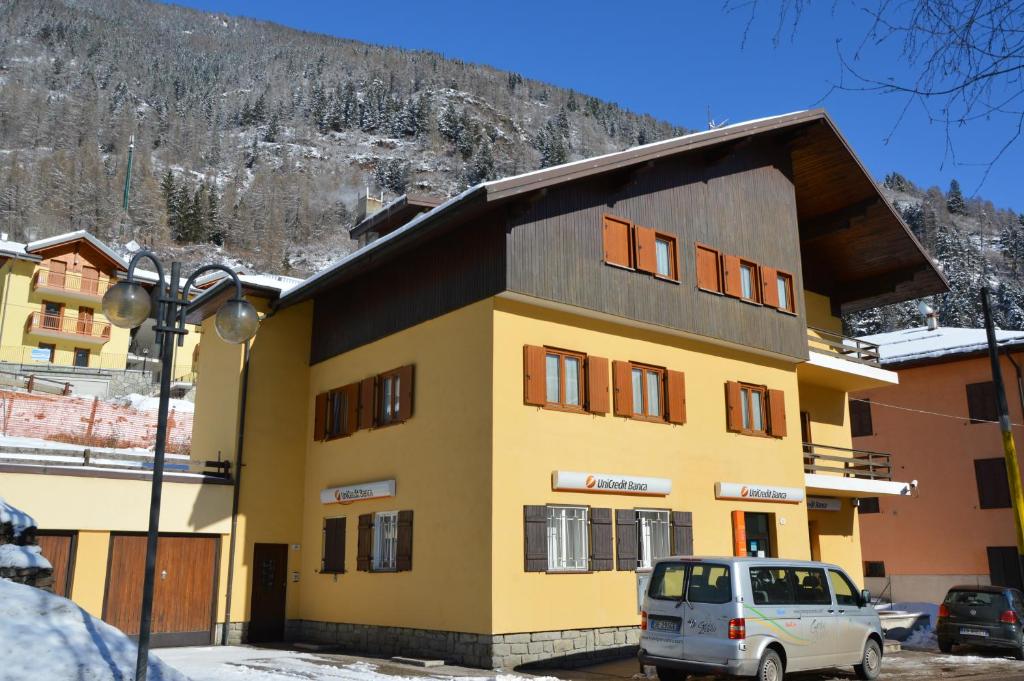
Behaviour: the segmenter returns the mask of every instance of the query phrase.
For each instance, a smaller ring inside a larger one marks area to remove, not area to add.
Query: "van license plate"
[[[981,637],[988,637],[990,632],[983,630],[967,628],[961,628],[960,633],[961,635]]]
[[[650,629],[656,631],[676,633],[680,630],[681,622],[680,618],[651,618],[649,624]]]

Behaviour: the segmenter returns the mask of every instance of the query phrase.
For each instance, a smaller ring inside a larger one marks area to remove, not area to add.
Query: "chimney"
[[[939,328],[939,324],[936,311],[929,305],[923,301],[919,301],[918,308],[920,313],[925,319],[925,321],[928,331],[934,331]]]
[[[384,204],[384,194],[382,190],[380,197],[370,196],[368,186],[364,193],[360,193],[357,202],[355,223],[357,224],[366,218],[382,209]]]

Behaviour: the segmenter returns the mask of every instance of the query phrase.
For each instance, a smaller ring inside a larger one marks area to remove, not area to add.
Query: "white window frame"
[[[636,509],[635,513],[637,529],[637,568],[651,568],[656,560],[671,554],[671,517],[669,511],[660,509]],[[653,546],[656,542],[652,541],[653,532],[664,529],[664,541],[665,555],[653,555]]]
[[[589,508],[585,506],[548,506],[547,521],[548,572],[584,572],[589,570]],[[572,526],[577,530],[576,540],[579,553],[570,557],[571,544],[569,532]]]
[[[373,542],[372,567],[373,571],[397,571],[398,521],[398,510],[374,513]]]

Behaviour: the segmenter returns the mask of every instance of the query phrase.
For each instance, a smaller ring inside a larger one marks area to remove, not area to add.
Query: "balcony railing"
[[[73,294],[83,297],[100,298],[105,294],[111,284],[108,277],[99,274],[87,276],[77,272],[59,271],[44,267],[39,267],[33,277],[33,289],[55,290]]]
[[[808,343],[811,350],[876,367],[880,366],[880,357],[878,345],[854,338],[850,338],[834,332],[814,327],[808,327]]]
[[[94,319],[46,313],[37,311],[30,314],[26,324],[26,331],[42,335],[56,335],[91,340],[95,342],[106,342],[110,337],[110,324],[106,322],[101,322]]]
[[[893,472],[890,454],[864,450],[858,450],[819,444],[804,443],[804,473],[819,474],[827,474],[873,480],[891,481]]]

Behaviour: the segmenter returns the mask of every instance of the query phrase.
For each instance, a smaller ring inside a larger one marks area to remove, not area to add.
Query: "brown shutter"
[[[605,216],[603,220],[603,233],[604,255],[605,262],[632,269],[631,224],[627,221]]]
[[[591,508],[589,512],[590,528],[590,571],[609,571],[613,569],[613,544],[612,511],[607,508]]]
[[[615,513],[616,551],[616,569],[622,571],[635,571],[637,566],[638,540],[637,535],[636,512],[631,509],[617,509]]]
[[[656,242],[656,234],[654,229],[635,225],[634,229],[636,244],[636,266],[637,270],[654,274],[657,269]]]
[[[873,426],[870,399],[852,398],[849,401],[849,409],[851,420],[851,436],[856,437],[873,436]]]
[[[726,396],[727,430],[731,432],[740,432],[743,430],[742,409],[741,401],[742,397],[739,383],[730,381],[725,384]]]
[[[546,402],[545,365],[545,351],[543,347],[538,346],[524,345],[524,402],[530,405],[543,406]]]
[[[314,441],[323,441],[326,437],[326,421],[328,401],[328,393],[321,393],[316,395],[314,410],[314,428],[313,437]]]
[[[778,272],[776,269],[762,266],[760,268],[760,274],[762,289],[762,301],[764,305],[776,308],[780,305],[777,282]]]
[[[729,255],[722,255],[723,269],[724,293],[729,296],[740,298],[742,297],[742,284],[740,268],[740,257]]]
[[[632,398],[631,369],[629,362],[617,361],[612,361],[612,369],[614,400],[614,414],[617,416],[632,416],[633,411]]]
[[[672,546],[671,550],[673,555],[682,555],[686,556],[693,555],[692,512],[674,511],[671,514],[671,536]]]
[[[779,390],[768,390],[768,400],[770,413],[769,426],[769,434],[774,437],[785,437],[787,433],[785,402],[785,396],[783,391]]]
[[[375,402],[376,384],[376,377],[370,377],[359,382],[358,419],[358,429],[372,428],[375,424],[376,418],[376,406]]]
[[[371,567],[373,539],[373,514],[363,514],[359,516],[357,551],[357,571],[369,571]]]
[[[722,292],[721,274],[720,276],[721,261],[718,252],[705,246],[697,245],[695,250],[696,254],[696,270],[697,286],[702,289],[718,292]]]
[[[410,571],[412,567],[413,535],[413,510],[404,510],[398,512],[396,559],[396,571]]]
[[[685,373],[671,370],[667,370],[667,419],[670,423],[679,424],[684,424],[686,420]]]
[[[359,411],[358,407],[359,403],[359,383],[353,383],[341,388],[345,397],[347,408],[344,435],[349,435],[357,430]]]
[[[524,506],[524,568],[526,572],[545,572],[548,566],[547,547],[547,506]]]
[[[399,398],[398,421],[406,421],[412,416],[414,404],[414,365],[407,365],[398,369],[397,374],[399,378]]]
[[[609,410],[609,371],[608,360],[602,357],[588,356],[586,361],[587,369],[586,381],[587,389],[587,410],[592,413],[606,414]]]
[[[747,550],[745,524],[745,515],[743,511],[732,511],[733,540],[733,556],[747,556]]]
[[[345,539],[346,517],[324,519],[324,543],[322,565],[322,573],[344,573],[345,555]]]

